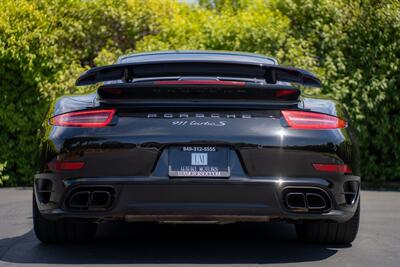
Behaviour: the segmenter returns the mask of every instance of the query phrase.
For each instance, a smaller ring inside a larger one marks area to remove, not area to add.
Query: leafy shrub
[[[400,76],[400,1],[317,1],[306,0],[302,1],[284,0],[277,3],[274,7],[288,15],[292,20],[291,34],[297,38],[305,38],[313,49],[313,54],[319,58],[319,67],[324,84],[323,93],[328,94],[341,101],[347,106],[354,123],[357,127],[361,150],[362,166],[363,177],[368,181],[376,183],[400,178],[400,98],[399,94]]]
[[[95,62],[103,64],[116,60],[114,55],[130,49],[135,49],[136,42],[150,33],[156,13],[152,12],[147,1],[122,2],[109,0],[90,1],[68,0],[59,1],[45,0],[30,1],[26,0],[3,0],[0,6],[0,149],[0,164],[7,167],[0,174],[5,185],[23,185],[30,184],[35,171],[38,155],[38,141],[37,132],[42,122],[50,101],[63,94],[85,92],[86,88],[77,88],[73,86],[76,77],[85,69],[93,66]],[[109,55],[107,51],[114,52],[113,56]]]
[[[308,93],[316,94],[323,92],[343,102],[348,108],[359,132],[363,165],[363,175],[365,179],[375,182],[400,178],[400,97],[398,93],[400,53],[400,4],[394,0],[372,1],[316,0],[202,0],[193,5],[172,0],[98,0],[94,1],[74,0],[2,0],[0,7],[0,185],[26,185],[31,183],[38,157],[38,130],[51,100],[63,94],[82,93],[92,88],[74,88],[74,82],[79,73],[92,66],[113,63],[120,54],[134,52],[171,49],[213,49],[255,52],[276,57],[282,64],[293,65],[314,71],[323,79],[324,87],[320,90],[309,90]]]

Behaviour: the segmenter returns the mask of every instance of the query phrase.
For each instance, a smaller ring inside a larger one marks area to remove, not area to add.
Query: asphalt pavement
[[[44,245],[37,240],[32,230],[31,205],[32,189],[12,188],[14,189],[0,189],[0,266],[48,266],[63,265],[116,266],[130,265],[159,266],[184,266],[201,265],[226,266],[230,265],[241,266],[264,265],[293,266],[400,266],[400,192],[385,192],[363,191],[361,197],[361,223],[358,237],[351,246],[329,246],[305,244],[298,242],[292,225],[283,223],[256,224],[252,223],[223,225],[170,225],[148,224],[104,223],[100,227],[96,240],[90,243],[54,245]]]

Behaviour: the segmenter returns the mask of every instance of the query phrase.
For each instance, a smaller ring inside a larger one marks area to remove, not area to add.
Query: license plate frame
[[[169,148],[168,167],[168,173],[169,177],[182,178],[230,178],[230,150],[228,147],[214,146],[175,146]]]

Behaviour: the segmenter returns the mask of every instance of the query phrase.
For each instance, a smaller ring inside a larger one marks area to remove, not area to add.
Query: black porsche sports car
[[[124,220],[130,222],[201,223],[265,222],[283,220],[294,224],[299,238],[304,241],[330,243],[351,243],[357,235],[360,213],[360,181],[358,151],[351,125],[345,110],[339,103],[328,99],[303,97],[299,86],[318,87],[322,84],[314,74],[301,69],[278,65],[277,60],[256,54],[206,51],[174,51],[134,54],[121,57],[116,64],[92,68],[81,75],[76,82],[77,86],[102,83],[94,93],[85,95],[70,95],[59,98],[52,105],[44,126],[41,147],[40,171],[34,178],[33,217],[36,236],[44,243],[87,240],[95,235],[98,223],[107,220]]]

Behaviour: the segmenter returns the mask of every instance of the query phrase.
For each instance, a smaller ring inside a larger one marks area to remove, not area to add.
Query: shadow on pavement
[[[0,256],[2,261],[16,263],[57,264],[161,264],[189,264],[198,263],[202,264],[275,263],[309,262],[323,260],[332,256],[337,252],[337,248],[316,245],[304,244],[296,240],[293,226],[285,223],[272,223],[268,224],[248,223],[219,226],[220,225],[169,225],[147,224],[109,223],[105,223],[100,226],[98,236],[94,242],[82,244],[44,245],[37,240],[32,230],[22,236],[0,239]]]

